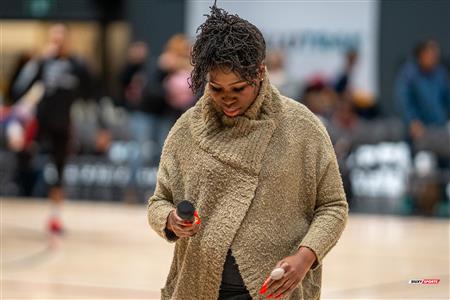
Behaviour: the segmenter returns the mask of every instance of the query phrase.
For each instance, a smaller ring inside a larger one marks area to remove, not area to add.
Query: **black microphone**
[[[176,210],[177,215],[182,219],[186,221],[193,222],[195,218],[194,214],[195,212],[195,208],[193,204],[189,201],[187,200],[183,200],[177,205]]]

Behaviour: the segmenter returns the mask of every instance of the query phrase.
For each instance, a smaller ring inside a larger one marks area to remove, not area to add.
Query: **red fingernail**
[[[270,280],[270,275],[264,282],[260,291],[260,294],[262,294],[266,293],[268,286],[268,284]]]
[[[196,220],[195,222],[196,224],[200,224],[201,222],[201,220],[197,212],[198,211],[194,211],[194,215]]]
[[[273,294],[269,294],[267,297],[268,299],[273,297]]]
[[[265,293],[266,293],[267,289],[267,285],[263,285],[261,289],[260,290],[259,294],[261,295]]]

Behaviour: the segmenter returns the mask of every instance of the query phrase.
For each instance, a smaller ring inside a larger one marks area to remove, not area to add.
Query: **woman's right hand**
[[[191,222],[185,221],[178,216],[176,212],[176,208],[169,213],[169,214],[167,222],[167,228],[173,232],[176,236],[180,238],[193,236],[199,231],[200,227],[200,223],[195,222]]]

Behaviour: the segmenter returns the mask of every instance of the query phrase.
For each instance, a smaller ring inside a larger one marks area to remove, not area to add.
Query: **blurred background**
[[[47,105],[42,113],[47,119],[59,114],[58,109],[70,111],[70,144],[62,178],[67,198],[109,201],[145,202],[154,187],[157,164],[164,138],[178,116],[186,109],[195,104],[186,80],[190,73],[189,50],[197,28],[211,4],[207,1],[82,1],[31,0],[27,1],[2,1],[1,14],[2,46],[0,87],[2,136],[1,141],[1,194],[5,196],[22,196],[45,197],[57,178],[56,167],[32,125],[38,100],[49,92],[51,80],[28,70],[33,63],[38,70],[39,64],[58,53],[48,53],[52,43],[63,43],[68,56],[80,70],[71,75],[79,82],[70,88],[71,94],[64,96],[64,105]],[[289,1],[280,6],[277,2],[251,1],[223,1],[222,6],[250,20],[263,31],[268,44],[267,63],[272,82],[285,94],[306,105],[324,121],[335,145],[352,210],[401,214],[422,213],[438,216],[448,216],[450,136],[449,117],[450,106],[448,72],[450,56],[450,4],[446,1],[365,1],[347,2],[331,1],[324,10],[323,2]],[[427,85],[447,91],[428,92],[426,79],[420,78],[418,49],[422,45],[424,56],[431,56],[430,68],[444,74]],[[64,41],[52,41],[52,26],[62,21]],[[420,122],[413,138],[411,128],[414,121]],[[50,77],[58,77],[58,69],[49,69]],[[36,99],[24,104],[26,96]]]
[[[10,289],[10,296],[26,286],[16,276],[30,264],[38,268],[46,256],[30,250],[45,236],[40,224],[51,214],[46,230],[59,233],[64,231],[59,216],[63,201],[68,234],[77,237],[75,227],[88,235],[102,227],[101,233],[114,235],[114,217],[123,218],[132,231],[139,227],[140,239],[146,239],[145,204],[154,189],[159,158],[165,137],[177,118],[197,101],[186,83],[191,70],[189,52],[198,27],[214,1],[152,0],[7,0],[0,2],[0,195],[2,199],[2,237],[3,269],[7,270],[5,287]],[[448,220],[450,214],[450,85],[448,76],[450,63],[450,1],[431,0],[315,1],[254,1],[218,1],[219,6],[252,22],[263,32],[268,46],[266,63],[271,81],[282,93],[308,106],[324,123],[331,137],[341,169],[351,215],[368,220],[371,228],[405,220],[423,228],[439,221],[438,229],[430,229],[432,244],[438,239],[448,283]],[[157,298],[170,262],[170,249],[155,238],[147,239],[145,246],[152,249],[162,249],[167,261],[162,260],[149,295]],[[388,229],[402,234],[390,236],[397,241],[407,237],[410,223],[400,223]],[[145,291],[148,281],[140,281],[142,285],[132,290],[140,297],[140,288]],[[148,261],[148,270],[155,270],[154,261]],[[89,212],[88,225],[80,220]],[[45,199],[50,199],[53,206],[47,208]],[[48,290],[48,286],[38,286],[35,290]],[[341,295],[357,298],[359,293]],[[132,226],[136,216],[143,219]],[[106,295],[121,295],[117,291]]]

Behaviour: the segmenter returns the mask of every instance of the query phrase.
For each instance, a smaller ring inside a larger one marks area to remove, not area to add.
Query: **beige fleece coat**
[[[151,227],[164,238],[170,241],[164,229],[169,212],[184,198],[193,202],[202,220],[200,231],[193,237],[177,239],[172,263],[165,287],[161,290],[161,299],[196,300],[217,300],[227,250],[231,247],[243,279],[253,299],[264,299],[258,293],[264,281],[278,261],[296,252],[301,245],[312,249],[318,258],[318,263],[291,294],[283,299],[316,299],[320,297],[322,260],[339,239],[346,223],[348,208],[333,148],[325,128],[315,116],[304,106],[279,94],[265,77],[258,96],[243,116],[232,118],[226,116],[216,108],[207,91],[194,107],[181,116],[172,129],[165,143],[158,172],[156,189],[148,204],[148,220]]]

